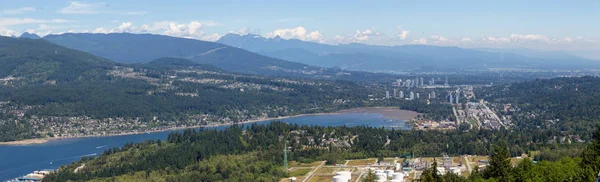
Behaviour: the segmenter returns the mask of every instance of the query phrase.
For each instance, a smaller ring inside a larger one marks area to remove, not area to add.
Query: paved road
[[[467,157],[468,156],[464,156],[464,158],[466,162],[465,163],[467,164],[465,164],[467,168],[467,171],[470,175],[472,171],[470,164],[469,165],[469,161]]]
[[[314,172],[315,172],[319,169],[324,165],[325,165],[326,161],[322,161],[322,163],[318,166],[312,171],[311,171],[305,175],[305,178],[301,181],[304,182],[309,181],[309,180],[312,176]]]

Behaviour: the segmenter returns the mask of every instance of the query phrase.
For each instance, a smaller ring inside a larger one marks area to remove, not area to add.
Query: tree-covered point
[[[167,141],[149,141],[136,144],[128,144],[119,149],[115,148],[108,150],[102,155],[96,158],[87,158],[61,168],[59,173],[48,176],[45,181],[88,180],[106,180],[127,179],[139,175],[163,180],[196,177],[200,179],[218,179],[226,181],[240,181],[243,176],[247,176],[262,180],[264,176],[282,177],[287,175],[281,171],[284,144],[288,143],[291,147],[290,160],[310,162],[314,160],[327,160],[333,164],[340,160],[376,157],[396,157],[408,153],[413,153],[418,156],[438,156],[444,153],[451,155],[466,154],[492,155],[492,165],[504,166],[497,171],[483,172],[481,177],[486,179],[508,174],[513,175],[512,168],[507,169],[504,157],[521,155],[520,150],[532,147],[542,147],[519,142],[515,137],[526,137],[527,133],[515,136],[512,132],[483,131],[477,132],[433,132],[390,130],[381,128],[361,127],[328,127],[291,125],[279,122],[273,122],[266,125],[253,124],[247,127],[235,126],[222,130],[187,130],[181,133],[176,132],[169,135]],[[541,162],[539,168],[553,168],[557,165],[581,166],[582,171],[572,172],[578,176],[591,176],[590,171],[600,167],[594,160],[598,159],[597,147],[600,138],[596,138],[582,154],[582,159],[566,159],[555,162]],[[257,169],[249,172],[247,168],[240,168],[240,173],[252,173],[235,177],[231,175],[238,163],[245,160],[230,155],[240,155],[244,157],[257,157],[256,162],[246,164]],[[491,147],[495,143],[500,143],[506,141],[503,147]],[[84,164],[83,168],[74,173],[74,169]],[[390,141],[389,145],[385,145],[388,138]],[[332,138],[339,142],[330,142]],[[564,174],[560,179],[571,174]],[[228,160],[220,162],[223,158]]]

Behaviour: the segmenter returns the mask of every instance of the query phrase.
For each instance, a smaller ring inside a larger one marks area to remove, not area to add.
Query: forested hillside
[[[596,132],[595,138],[583,152],[580,158],[566,158],[556,162],[546,161],[533,165],[529,159],[516,168],[503,164],[496,166],[495,162],[503,163],[511,156],[517,156],[528,149],[543,147],[543,145],[530,145],[520,139],[534,136],[507,131],[453,132],[440,132],[406,131],[364,127],[329,127],[292,125],[276,122],[267,125],[233,126],[222,131],[212,130],[187,130],[182,133],[171,133],[166,141],[151,141],[127,145],[123,148],[107,150],[104,154],[94,159],[86,158],[60,169],[60,173],[44,178],[48,181],[89,180],[109,181],[131,179],[137,177],[147,180],[170,181],[188,180],[213,181],[217,180],[230,181],[242,181],[252,179],[252,181],[276,181],[287,174],[282,168],[283,153],[281,149],[286,141],[291,147],[291,160],[309,162],[316,160],[325,160],[329,164],[344,163],[343,159],[356,159],[372,157],[397,157],[411,152],[418,156],[438,156],[444,153],[451,155],[466,154],[492,155],[491,166],[481,173],[475,172],[470,176],[474,181],[493,178],[502,181],[503,177],[547,181],[565,181],[592,179],[600,165],[596,160],[600,159],[600,155],[597,150],[600,149],[600,131]],[[256,161],[239,166],[246,160],[242,158],[256,159]],[[85,165],[74,174],[74,168]],[[392,141],[389,145],[385,145],[387,137]],[[566,167],[571,170],[557,170]],[[467,181],[466,177],[458,181]],[[522,168],[523,164],[531,167]]]
[[[106,70],[110,69],[117,64],[110,61],[93,55],[59,46],[43,40],[23,39],[12,38],[0,36],[0,72],[1,83],[6,86],[17,86],[27,84],[35,84],[48,83],[57,84],[74,82],[80,80],[85,80],[106,79]]]
[[[19,39],[0,37],[0,62],[4,65],[1,69],[0,110],[2,114],[0,130],[13,130],[21,127],[20,134],[16,135],[9,132],[0,134],[0,141],[5,141],[44,136],[70,136],[93,135],[104,133],[117,133],[123,130],[140,131],[153,130],[185,125],[201,125],[236,122],[305,113],[326,112],[349,107],[361,106],[366,96],[367,88],[351,82],[337,81],[322,81],[306,79],[293,79],[236,74],[209,65],[199,64],[182,58],[161,58],[148,63],[127,65],[114,62],[85,53],[55,45],[43,40]],[[124,124],[126,128],[118,128],[107,124],[115,121]]]

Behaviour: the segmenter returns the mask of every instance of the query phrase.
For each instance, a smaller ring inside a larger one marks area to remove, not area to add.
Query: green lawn
[[[293,171],[289,172],[289,176],[303,176],[307,174],[308,173],[314,169],[312,168],[303,168],[299,169],[294,169]]]

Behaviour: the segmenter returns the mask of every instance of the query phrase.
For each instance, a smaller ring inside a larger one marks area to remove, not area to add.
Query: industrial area
[[[437,163],[437,170],[439,174],[454,173],[461,176],[468,176],[473,169],[477,166],[479,169],[483,169],[489,165],[488,156],[473,156],[469,155],[459,156],[449,156],[445,155],[441,157],[420,157],[412,158],[409,156],[405,158],[395,157],[397,158],[384,158],[382,161],[375,158],[351,160],[347,160],[342,164],[330,165],[326,165],[326,161],[316,161],[308,164],[295,162],[290,163],[289,173],[292,177],[280,180],[280,182],[322,182],[326,181],[341,182],[358,182],[367,175],[370,171],[374,173],[378,181],[383,182],[402,182],[417,181],[421,179],[421,175],[425,169],[433,167],[434,162]],[[511,163],[515,165],[524,158],[521,157],[511,158]]]

